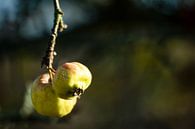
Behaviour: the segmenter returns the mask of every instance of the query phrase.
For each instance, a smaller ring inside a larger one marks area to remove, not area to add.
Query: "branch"
[[[63,12],[60,7],[59,0],[53,0],[54,4],[54,22],[52,30],[50,37],[50,38],[47,50],[46,51],[45,55],[42,59],[41,67],[43,67],[45,65],[48,70],[51,80],[51,81],[53,80],[53,76],[55,72],[55,69],[53,67],[54,56],[56,55],[55,48],[56,43],[56,39],[58,35],[58,32],[61,32],[68,27],[66,26],[68,25],[64,24],[63,19]]]

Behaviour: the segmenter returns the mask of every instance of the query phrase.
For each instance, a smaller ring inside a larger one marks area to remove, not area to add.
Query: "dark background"
[[[52,0],[0,0],[0,66],[1,70],[0,79],[0,129],[67,129],[140,129],[191,129],[195,128],[194,122],[195,118],[195,35],[195,0],[81,0],[61,0],[61,5],[64,12],[64,20],[69,26],[67,30],[59,35],[57,41],[56,50],[58,55],[55,59],[55,68],[64,62],[71,61],[78,61],[88,66],[93,75],[93,80],[91,86],[81,98],[71,114],[61,119],[50,118],[41,116],[34,111],[29,96],[29,88],[32,82],[39,74],[46,70],[40,68],[41,60],[44,54],[48,44],[50,31],[53,23],[53,4]]]

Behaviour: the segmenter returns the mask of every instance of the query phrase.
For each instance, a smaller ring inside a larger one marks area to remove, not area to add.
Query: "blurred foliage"
[[[195,2],[192,0],[143,0],[141,1],[133,0],[83,0],[61,0],[62,9],[65,12],[64,17],[65,21],[69,26],[68,31],[84,26],[95,23],[100,22],[103,20],[140,20],[154,20],[165,18],[170,21],[178,23],[182,22],[187,25],[193,25],[194,20],[195,8]],[[53,20],[53,5],[52,1],[42,0],[29,0],[31,1],[23,0],[7,0],[0,2],[0,39],[12,37],[12,39],[16,39],[20,37],[27,38],[39,38],[48,34],[51,28]]]

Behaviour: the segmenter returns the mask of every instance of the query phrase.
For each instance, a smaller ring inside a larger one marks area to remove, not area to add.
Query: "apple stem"
[[[47,49],[46,50],[45,55],[42,59],[41,67],[46,66],[46,67],[48,70],[50,77],[51,81],[53,80],[53,76],[55,72],[55,68],[54,70],[53,65],[54,58],[56,55],[55,49],[57,34],[58,36],[58,32],[61,32],[68,27],[66,26],[68,25],[64,24],[63,19],[63,12],[60,6],[59,0],[53,0],[54,4],[54,21],[53,26],[52,28],[50,37]]]

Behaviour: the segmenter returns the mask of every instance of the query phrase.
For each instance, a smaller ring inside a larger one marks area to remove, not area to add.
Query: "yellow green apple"
[[[47,116],[58,117],[62,117],[70,113],[75,105],[77,100],[77,97],[72,98],[67,100],[68,99],[64,99],[60,98],[57,96],[52,88],[52,83],[50,82],[50,78],[49,74],[46,73],[39,76],[34,82],[31,89],[31,94],[32,102],[36,111],[42,115]]]
[[[78,62],[69,62],[65,63],[59,67],[58,68],[56,72],[52,82],[53,84],[53,88],[56,94],[60,97],[66,99],[70,99],[76,96],[80,96],[89,86],[91,84],[92,76],[90,70],[84,65]]]

